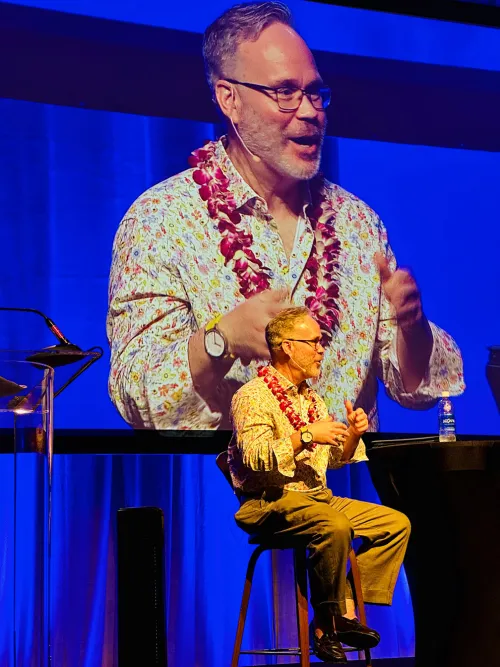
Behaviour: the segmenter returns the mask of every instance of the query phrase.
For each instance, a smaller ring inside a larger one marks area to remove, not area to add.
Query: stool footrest
[[[244,650],[240,651],[240,654],[265,655],[300,655],[301,653],[300,648],[278,648],[276,649],[266,649]]]

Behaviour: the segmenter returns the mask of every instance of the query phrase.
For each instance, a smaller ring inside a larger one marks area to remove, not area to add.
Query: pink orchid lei
[[[230,182],[217,163],[215,152],[217,142],[207,142],[203,147],[193,152],[189,159],[189,165],[194,168],[193,179],[199,187],[200,198],[207,203],[207,209],[211,218],[217,220],[218,229],[221,235],[220,251],[224,258],[226,267],[232,261],[232,270],[236,274],[242,295],[248,298],[270,288],[271,277],[270,270],[256,257],[252,249],[253,236],[239,227],[241,216],[237,210],[233,194],[229,190]],[[336,237],[334,227],[336,213],[332,208],[322,207],[326,202],[321,186],[323,178],[317,178],[311,185],[311,194],[316,204],[311,204],[308,209],[308,215],[315,236],[311,253],[305,268],[307,272],[306,283],[311,294],[304,302],[320,325],[323,334],[322,343],[325,347],[330,343],[333,333],[339,322],[339,311],[335,300],[339,294],[339,289],[335,280],[340,252],[340,243]]]
[[[288,397],[285,390],[276,376],[271,373],[269,366],[265,366],[258,369],[258,376],[262,378],[277,401],[281,410],[296,431],[307,424],[294,409],[291,401]],[[316,401],[313,393],[310,394],[312,402],[308,409],[308,415],[309,423],[313,423],[318,420],[318,415]],[[306,447],[311,450],[316,447],[316,443],[311,443]]]

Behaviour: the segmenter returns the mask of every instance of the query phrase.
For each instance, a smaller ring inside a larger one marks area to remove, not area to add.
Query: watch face
[[[301,435],[301,439],[303,443],[308,444],[311,442],[312,442],[313,436],[311,432],[309,431],[304,431]]]
[[[225,342],[224,338],[221,334],[217,329],[212,329],[205,332],[205,348],[207,353],[212,357],[219,358],[223,356],[225,352]]]

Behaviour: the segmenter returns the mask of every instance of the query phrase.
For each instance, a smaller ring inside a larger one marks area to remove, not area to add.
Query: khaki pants
[[[273,536],[284,538],[289,543],[303,543],[309,548],[308,565],[311,594],[311,603],[315,608],[327,604],[334,615],[346,614],[346,597],[352,598],[350,584],[345,580],[349,549],[354,538],[364,538],[357,555],[364,599],[368,603],[391,605],[394,589],[405,552],[410,532],[409,519],[403,514],[384,506],[346,498],[334,497],[328,488],[307,492],[307,493],[274,489],[264,492],[262,498],[250,498],[243,503],[235,516],[238,526],[248,533],[264,537]]]

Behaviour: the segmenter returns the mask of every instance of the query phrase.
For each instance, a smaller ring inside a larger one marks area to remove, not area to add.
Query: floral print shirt
[[[110,395],[124,419],[135,427],[165,429],[207,429],[230,428],[229,409],[234,391],[256,376],[258,361],[246,367],[237,359],[218,388],[218,406],[210,405],[194,390],[188,359],[188,342],[191,335],[218,314],[224,315],[244,300],[235,275],[219,250],[221,238],[216,222],[210,217],[189,169],[145,191],[125,214],[115,237],[109,286],[108,337],[111,346]],[[455,396],[464,390],[461,354],[451,336],[432,323],[433,345],[428,371],[416,391],[406,393],[399,370],[396,347],[397,327],[391,307],[383,293],[373,255],[378,251],[386,255],[393,270],[397,267],[381,220],[366,204],[340,187],[325,181],[325,193],[338,211],[334,227],[341,246],[337,279],[340,293],[337,300],[340,313],[339,325],[324,355],[322,374],[316,386],[334,420],[342,418],[346,397],[369,414],[370,430],[377,430],[376,394],[379,377],[391,397],[405,407],[424,408],[433,405],[443,389]],[[228,180],[241,216],[241,228],[253,234],[253,252],[270,271],[272,289],[289,288],[293,305],[303,305],[309,294],[303,270],[311,251],[314,233],[306,213],[300,218],[291,255],[288,259],[276,224],[268,212],[266,202],[245,182],[232,163],[221,139],[217,145],[217,161]]]
[[[281,409],[277,400],[262,377],[256,377],[237,391],[232,400],[231,415],[233,426],[233,436],[229,448],[229,465],[234,488],[248,494],[258,493],[271,487],[297,491],[305,491],[326,486],[326,468],[340,468],[346,463],[341,461],[343,446],[318,445],[312,451],[305,449],[295,455],[290,438],[295,430]],[[328,408],[318,394],[305,383],[298,388],[270,365],[270,370],[285,390],[294,410],[304,422],[309,423],[308,410],[314,398],[318,421],[327,419],[329,414]],[[349,463],[367,460],[364,443],[361,439]]]

